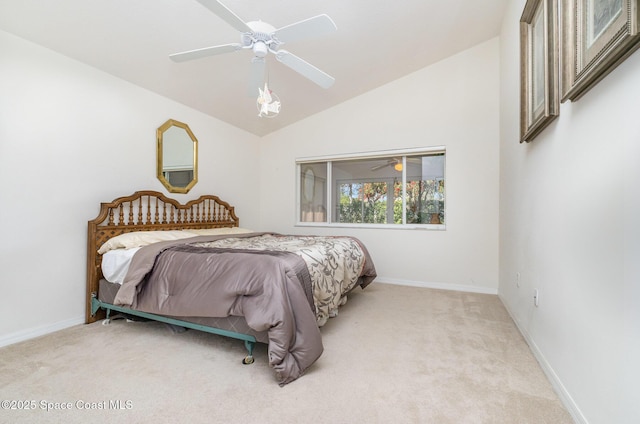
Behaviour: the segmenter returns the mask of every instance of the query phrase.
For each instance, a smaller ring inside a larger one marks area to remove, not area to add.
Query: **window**
[[[444,176],[445,154],[443,147],[435,149],[387,152],[383,154],[362,154],[358,156],[297,160],[299,180],[298,187],[299,223],[366,225],[407,226],[436,225],[445,224],[445,180]]]

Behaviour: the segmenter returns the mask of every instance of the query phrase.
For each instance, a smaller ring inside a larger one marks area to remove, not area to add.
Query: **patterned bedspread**
[[[355,238],[347,237],[301,236],[270,234],[265,234],[256,237],[244,238],[226,238],[210,242],[192,243],[193,246],[240,249],[285,251],[297,254],[306,262],[311,278],[313,287],[314,301],[316,308],[316,319],[319,326],[324,325],[330,317],[338,315],[338,307],[346,302],[348,293],[357,285],[360,277],[371,273],[363,272],[365,265],[372,268],[374,264],[368,263],[366,250]]]

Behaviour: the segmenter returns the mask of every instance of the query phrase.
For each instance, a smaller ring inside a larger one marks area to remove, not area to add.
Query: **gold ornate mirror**
[[[197,139],[191,131],[187,124],[171,119],[157,129],[157,177],[167,189],[170,193],[186,193],[197,183]]]

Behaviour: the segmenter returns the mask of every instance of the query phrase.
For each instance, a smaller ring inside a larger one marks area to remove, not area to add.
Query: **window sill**
[[[310,222],[298,222],[294,225],[297,227],[311,227],[334,228],[370,229],[384,229],[407,230],[434,231],[442,231],[446,230],[446,224],[370,224],[344,223]]]

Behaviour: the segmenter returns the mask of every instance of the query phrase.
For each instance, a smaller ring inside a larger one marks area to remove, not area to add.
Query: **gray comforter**
[[[171,316],[198,316],[213,317],[244,316],[249,326],[257,331],[267,331],[269,336],[269,364],[275,370],[279,385],[283,385],[296,379],[319,358],[323,350],[320,332],[317,324],[311,279],[307,265],[300,255],[291,252],[281,251],[210,247],[204,247],[203,243],[221,240],[230,236],[201,236],[187,239],[156,243],[142,248],[134,255],[126,278],[114,301],[116,305],[126,306],[137,310]],[[375,277],[375,270],[372,263],[362,269],[364,275],[360,283],[363,287]],[[253,237],[260,234],[253,233],[244,235],[234,235],[235,238]]]

